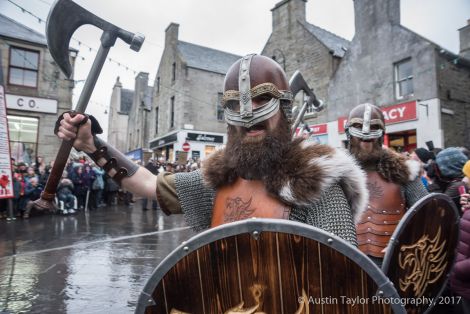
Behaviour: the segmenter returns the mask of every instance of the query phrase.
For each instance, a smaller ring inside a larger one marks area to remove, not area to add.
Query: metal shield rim
[[[402,218],[398,224],[395,230],[390,239],[389,250],[388,247],[383,261],[382,268],[383,274],[386,276],[390,266],[392,255],[387,252],[393,252],[396,246],[401,243],[397,240],[405,230],[402,226],[406,225],[418,212],[417,206],[418,206],[425,201],[431,199],[440,199],[448,201],[454,213],[457,220],[453,222],[458,225],[460,216],[458,210],[453,201],[448,195],[441,193],[431,193],[422,198],[409,209]],[[449,277],[447,276],[442,285],[442,286],[436,296],[437,298],[442,294],[446,287]],[[429,306],[427,310],[423,314],[428,313],[434,306]]]
[[[354,246],[337,236],[318,228],[302,223],[288,220],[278,219],[252,218],[222,225],[217,227],[206,230],[194,236],[180,245],[161,261],[148,280],[139,297],[137,306],[135,312],[137,314],[143,314],[148,305],[154,304],[152,294],[161,280],[170,269],[185,256],[207,244],[229,237],[246,233],[261,232],[276,232],[294,234],[316,241],[328,246],[345,255],[357,264],[366,267],[361,267],[374,281],[378,287],[378,291],[383,291],[383,298],[400,298],[394,284],[390,281],[376,264]],[[399,304],[391,304],[394,313],[406,313],[404,307]]]

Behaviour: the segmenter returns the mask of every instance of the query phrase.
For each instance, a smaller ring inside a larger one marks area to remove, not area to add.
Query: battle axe
[[[293,75],[289,81],[289,86],[294,98],[299,91],[303,91],[307,97],[306,98],[293,123],[291,129],[293,135],[295,135],[295,132],[301,121],[302,121],[308,107],[309,106],[313,105],[315,111],[318,112],[324,109],[325,107],[324,103],[320,99],[319,101],[311,88],[310,88],[298,69]]]
[[[84,113],[93,90],[109,51],[119,37],[128,44],[132,50],[139,51],[144,41],[144,36],[139,34],[134,34],[124,30],[96,16],[70,0],[57,0],[52,6],[47,20],[46,33],[48,47],[53,58],[63,72],[67,77],[71,77],[72,73],[72,67],[69,60],[69,46],[70,40],[74,32],[81,26],[88,24],[93,25],[103,30],[100,47],[84,85],[75,110],[78,113]],[[53,210],[53,201],[59,181],[61,177],[71,150],[73,146],[73,140],[69,141],[63,140],[56,158],[45,188],[41,195],[41,198],[34,203],[39,208]]]

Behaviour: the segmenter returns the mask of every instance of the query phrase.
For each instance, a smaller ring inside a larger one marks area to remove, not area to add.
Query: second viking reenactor
[[[400,220],[406,211],[410,207],[421,198],[428,194],[420,179],[420,164],[413,160],[409,160],[390,149],[382,148],[385,131],[385,120],[382,111],[376,106],[366,103],[357,106],[350,112],[346,126],[346,132],[349,142],[348,149],[357,160],[362,168],[367,174],[367,187],[369,191],[369,202],[366,210],[362,215],[357,226],[357,234],[359,249],[370,257],[380,266],[391,236]]]
[[[143,167],[137,167],[128,161],[125,156],[92,134],[90,121],[80,127],[77,135],[77,124],[84,118],[80,115],[72,118],[67,113],[61,121],[58,136],[64,139],[75,139],[74,147],[85,152],[112,177],[118,179],[125,189],[149,198],[157,198],[161,209],[169,213],[183,213],[188,224],[196,230],[201,230],[227,223],[252,217],[290,219],[316,226],[355,244],[356,240],[354,220],[364,209],[367,199],[364,174],[348,154],[325,145],[313,145],[300,140],[292,141],[290,127],[291,122],[292,96],[285,73],[279,65],[271,59],[260,55],[247,55],[232,65],[226,76],[224,86],[224,103],[226,120],[228,124],[228,142],[226,148],[216,152],[203,163],[202,171],[175,174],[163,173],[156,177]]]

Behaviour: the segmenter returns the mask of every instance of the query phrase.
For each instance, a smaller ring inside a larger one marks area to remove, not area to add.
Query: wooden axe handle
[[[73,140],[67,141],[63,140],[60,147],[55,160],[45,188],[41,195],[41,199],[52,202],[54,199],[57,189],[57,187],[62,176],[64,170],[71,150],[73,146]]]

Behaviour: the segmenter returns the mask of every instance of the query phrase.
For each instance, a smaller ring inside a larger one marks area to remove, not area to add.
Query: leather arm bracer
[[[135,174],[139,167],[139,166],[126,157],[126,156],[116,149],[99,138],[94,135],[94,143],[97,148],[95,152],[86,154],[100,167],[103,168],[108,175],[121,186],[121,180],[127,177],[130,177]]]

